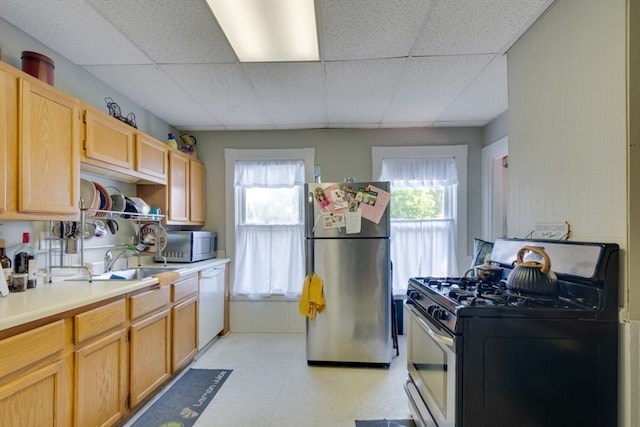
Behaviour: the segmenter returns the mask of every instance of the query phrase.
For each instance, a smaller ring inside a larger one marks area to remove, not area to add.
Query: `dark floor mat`
[[[381,420],[355,420],[355,427],[415,427],[415,423],[411,419],[399,420],[390,420],[385,419]]]
[[[135,421],[132,427],[145,427],[165,425],[177,425],[188,427],[193,425],[222,386],[232,371],[224,369],[220,370],[212,369],[190,369],[176,382],[150,407]]]

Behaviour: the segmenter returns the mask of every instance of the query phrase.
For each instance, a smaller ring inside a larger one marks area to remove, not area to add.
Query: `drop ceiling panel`
[[[118,87],[122,93],[139,105],[147,105],[150,112],[163,120],[169,119],[177,126],[212,124],[219,124],[213,115],[208,114],[191,98],[164,72],[154,65],[115,65],[113,66],[89,66],[85,68],[98,78],[112,87]],[[160,96],[163,102],[157,102]],[[117,96],[112,96],[117,102]]]
[[[464,90],[438,119],[439,122],[473,121],[474,120],[484,122],[491,120],[504,112],[507,104],[507,64],[505,55],[496,56],[491,62]]]
[[[470,80],[474,78],[492,59],[492,55],[474,55],[466,56],[430,57],[412,58],[405,69],[392,102],[385,116],[385,122],[401,123],[406,122],[434,122],[441,115],[465,88]],[[450,69],[456,69],[457,73],[449,73]]]
[[[493,53],[503,52],[514,41],[516,36],[520,35],[522,29],[528,27],[532,22],[554,0],[529,0],[525,1],[503,0],[486,0],[480,1],[467,0],[463,1],[440,1],[436,2],[421,37],[418,39],[414,55],[427,55]]]
[[[315,62],[311,63],[280,63],[270,64],[248,63],[242,66],[265,107],[280,127],[298,127],[304,124],[326,125],[325,102],[322,68],[320,63]]]
[[[357,59],[403,57],[408,56],[425,18],[431,2],[424,0],[348,0],[320,0],[318,4],[321,45],[321,54],[326,60],[345,59]]]
[[[501,55],[554,0],[316,0],[320,56],[319,62],[240,64],[204,0],[0,0],[0,17],[47,46],[41,53],[68,60],[83,67],[112,88],[169,124],[182,130],[235,129],[278,129],[354,127],[358,128],[469,125],[484,125],[507,109],[507,78]],[[12,52],[6,58],[17,58],[21,49],[15,47]],[[12,38],[13,28],[7,31]]]
[[[197,104],[202,106],[205,111],[217,118],[231,129],[236,129],[240,126],[263,126],[268,129],[273,128],[275,125],[250,82],[246,77],[240,64],[200,65],[173,65],[169,64],[161,67]]]
[[[347,61],[330,62],[325,64],[326,70],[327,100],[329,115],[329,122],[338,124],[359,122],[371,124],[381,122],[405,63],[407,59],[381,59],[377,60]]]
[[[83,0],[38,0],[36,5],[33,1],[17,0],[2,0],[0,4],[0,16],[12,23],[26,33],[76,64],[104,64],[135,63],[139,64],[152,63],[144,53],[128,40],[122,32],[110,25],[108,21]]]
[[[92,4],[115,25],[119,28],[156,63],[213,63],[232,62],[237,60],[225,37],[211,11],[203,0],[162,0],[115,0],[105,1],[91,0]]]

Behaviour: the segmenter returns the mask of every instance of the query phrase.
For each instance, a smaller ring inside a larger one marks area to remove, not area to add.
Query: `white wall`
[[[508,228],[510,236],[523,237],[539,222],[570,222],[573,240],[614,242],[620,245],[622,252],[621,306],[627,307],[627,237],[628,213],[626,106],[626,0],[560,0],[508,51],[509,107],[509,183]],[[621,327],[620,426],[637,426],[637,385],[639,380],[635,361],[638,357],[638,327],[629,328],[623,309]]]

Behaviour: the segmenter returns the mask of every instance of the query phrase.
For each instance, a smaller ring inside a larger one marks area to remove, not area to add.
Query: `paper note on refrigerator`
[[[390,193],[372,185],[371,185],[358,191],[357,199],[360,199],[359,209],[361,210],[362,217],[371,221],[377,224],[379,223],[390,201]]]
[[[345,220],[346,234],[352,234],[361,232],[361,212],[358,210],[354,211],[349,211],[344,214]]]

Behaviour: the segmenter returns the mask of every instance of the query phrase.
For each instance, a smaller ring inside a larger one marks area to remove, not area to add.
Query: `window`
[[[417,276],[454,276],[458,274],[460,234],[466,242],[466,226],[461,226],[462,221],[466,222],[466,216],[460,214],[461,186],[461,175],[466,178],[466,173],[460,173],[461,168],[466,169],[466,147],[462,146],[452,147],[396,147],[390,148],[374,147],[374,170],[381,181],[391,181],[391,258],[393,265],[393,292],[397,295],[406,293],[408,277]],[[462,187],[462,193],[466,195],[466,189]]]
[[[234,260],[232,294],[253,297],[263,297],[273,295],[296,297],[300,294],[304,277],[303,185],[306,180],[307,163],[313,164],[313,156],[310,161],[302,158],[309,150],[273,150],[225,150],[226,161],[233,174],[227,169],[227,187],[233,198],[227,197],[227,213],[232,206],[231,223],[227,225],[227,248]],[[278,159],[278,154],[293,158]],[[292,152],[300,152],[301,156],[291,156]]]

